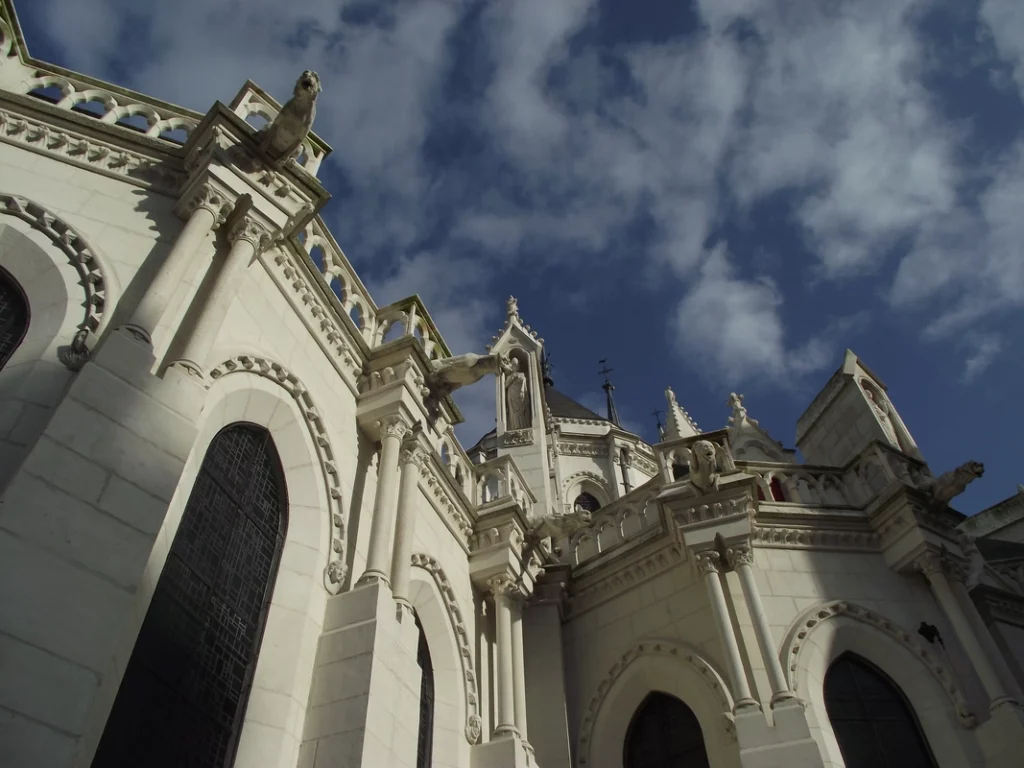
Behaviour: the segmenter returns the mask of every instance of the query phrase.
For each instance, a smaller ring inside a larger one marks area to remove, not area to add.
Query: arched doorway
[[[652,692],[642,702],[633,716],[626,735],[623,758],[624,768],[710,768],[700,725],[694,712],[678,698],[661,692]]]
[[[29,306],[23,290],[9,273],[0,267],[0,371],[4,367],[24,338],[29,324]]]
[[[573,511],[579,511],[581,510],[593,513],[597,511],[601,508],[601,503],[596,497],[588,492],[584,491],[579,494],[574,501],[573,506]]]
[[[268,430],[248,424],[233,424],[220,431],[211,441],[188,500],[93,762],[93,768],[119,768],[123,766],[224,768],[233,762],[287,526],[287,492],[279,458]]]
[[[824,695],[827,713],[847,768],[935,768],[936,764],[913,711],[902,692],[886,675],[865,659],[850,651],[837,658],[829,668],[824,681]]]

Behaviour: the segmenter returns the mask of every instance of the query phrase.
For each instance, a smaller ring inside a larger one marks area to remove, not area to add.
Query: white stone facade
[[[495,385],[497,429],[467,453],[450,428],[462,418],[451,400],[431,390],[433,362],[451,354],[418,298],[378,308],[318,215],[329,197],[315,176],[330,147],[310,133],[297,159],[276,168],[263,154],[249,115],[275,120],[281,105],[250,82],[233,102],[200,115],[29,58],[9,0],[0,0],[0,276],[12,332],[0,356],[0,765],[81,768],[93,765],[102,738],[121,739],[111,722],[168,562],[213,440],[233,425],[249,425],[277,451],[284,526],[273,557],[225,764],[256,768],[623,766],[634,740],[634,715],[653,691],[675,697],[693,714],[711,767],[847,766],[826,701],[826,674],[848,652],[879,670],[904,697],[931,758],[939,768],[1017,766],[1024,746],[1024,505],[1017,496],[969,519],[934,502],[932,474],[878,379],[851,352],[797,425],[804,464],[761,429],[734,395],[728,425],[702,433],[671,395],[665,439],[653,446],[557,393],[543,371],[543,341],[521,319],[513,299],[490,353],[518,361],[529,397],[529,427],[507,418],[511,369],[477,385]],[[584,494],[597,502],[586,525],[578,512]],[[421,636],[429,649],[432,686],[426,684]],[[541,540],[538,525],[566,533]],[[428,763],[419,755],[427,727]]]

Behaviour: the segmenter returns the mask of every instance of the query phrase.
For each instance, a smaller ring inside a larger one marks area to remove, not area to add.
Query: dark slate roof
[[[980,552],[986,561],[993,562],[1020,559],[1024,559],[1024,543],[1013,542],[989,538],[977,538],[976,543]]]
[[[545,390],[545,399],[553,417],[561,418],[608,421],[606,417],[599,415],[560,392],[551,386],[547,386]]]

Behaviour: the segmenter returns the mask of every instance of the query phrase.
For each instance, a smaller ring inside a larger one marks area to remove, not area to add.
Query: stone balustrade
[[[527,482],[511,456],[501,456],[473,467],[475,479],[472,500],[475,506],[479,506],[507,498],[514,499],[522,507],[527,519],[532,516],[535,500]]]
[[[639,493],[635,492],[622,497],[594,513],[592,527],[578,532],[568,540],[553,543],[562,549],[562,561],[577,566],[592,560],[603,554],[614,552],[627,542],[638,538],[650,531],[662,527],[658,506],[648,492]]]

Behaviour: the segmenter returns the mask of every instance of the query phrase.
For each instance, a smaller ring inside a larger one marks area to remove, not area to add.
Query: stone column
[[[171,365],[201,379],[204,377],[209,354],[226,317],[229,307],[237,292],[243,275],[254,257],[270,243],[271,237],[268,228],[246,214],[235,221],[227,235],[232,246],[219,270],[214,277],[213,284],[189,337],[182,356]]]
[[[411,428],[402,415],[393,415],[378,421],[382,445],[378,466],[378,473],[366,569],[357,583],[362,584],[380,581],[390,586],[389,579],[391,568],[391,538],[396,499],[399,452],[402,440]]]
[[[515,678],[513,650],[512,611],[513,594],[518,591],[515,581],[507,573],[490,578],[488,584],[494,598],[495,609],[497,670],[497,709],[494,736],[509,734],[520,735],[516,725]]]
[[[203,184],[191,199],[184,204],[183,209],[188,215],[186,223],[129,320],[124,327],[131,334],[147,344],[152,344],[152,334],[164,313],[175,289],[185,276],[187,268],[209,233],[224,220],[223,212],[228,203],[224,195],[209,184]]]
[[[513,674],[514,721],[521,738],[525,743],[528,739],[524,643],[522,614],[523,602],[521,598],[513,601],[511,619],[511,642]]]
[[[715,551],[707,551],[697,555],[697,564],[707,588],[714,620],[725,650],[726,664],[733,688],[736,709],[759,707],[758,703],[752,698],[737,640],[730,619],[721,580],[720,567],[720,554]]]
[[[781,663],[771,635],[770,626],[767,619],[753,572],[753,554],[751,548],[745,546],[733,550],[732,556],[733,564],[738,575],[746,604],[752,621],[762,659],[766,669],[772,693],[771,700],[772,708],[779,701],[794,699],[795,695],[789,689]]]
[[[950,622],[959,640],[979,677],[986,692],[990,699],[990,711],[1006,703],[1015,703],[1014,699],[1010,696],[991,662],[987,657],[980,642],[957,600],[947,574],[954,566],[945,553],[930,551],[918,557],[913,564],[914,568],[925,575],[939,604]]]
[[[422,446],[413,441],[406,441],[401,452],[400,463],[401,468],[393,556],[391,567],[391,582],[394,600],[411,609],[409,595],[411,560],[415,527],[415,515],[418,490],[418,481],[426,454]]]

